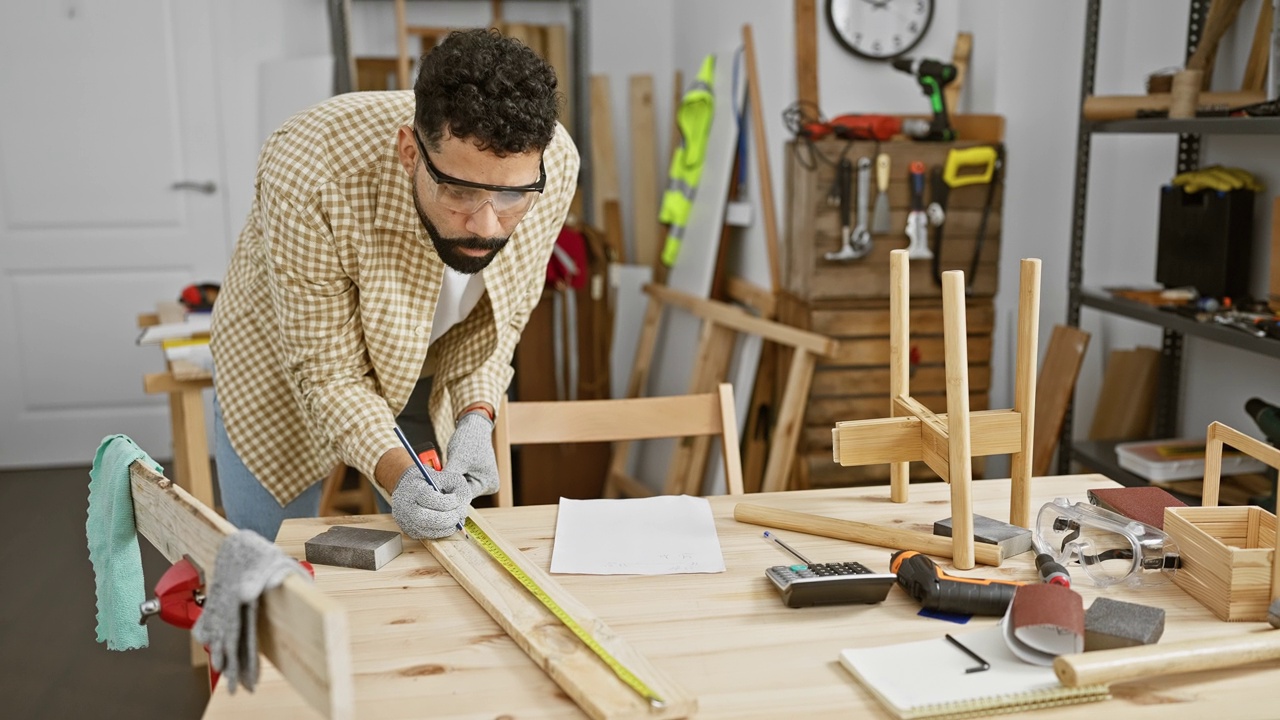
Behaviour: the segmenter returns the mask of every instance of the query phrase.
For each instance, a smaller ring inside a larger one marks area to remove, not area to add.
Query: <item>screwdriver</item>
[[[1032,541],[1036,553],[1035,564],[1044,582],[1070,588],[1071,584],[1070,575],[1064,566],[1057,562],[1039,537],[1033,536]]]

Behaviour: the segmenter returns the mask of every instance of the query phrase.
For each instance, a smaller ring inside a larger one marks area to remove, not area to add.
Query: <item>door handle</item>
[[[204,182],[188,180],[174,182],[171,185],[171,190],[191,190],[206,194],[215,194],[217,187],[214,181],[204,181]]]

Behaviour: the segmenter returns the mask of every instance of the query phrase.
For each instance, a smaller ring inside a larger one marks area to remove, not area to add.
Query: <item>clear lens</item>
[[[534,204],[539,193],[535,192],[503,191],[498,192],[455,185],[448,183],[436,184],[435,199],[437,203],[454,212],[465,214],[473,214],[479,211],[485,203],[490,203],[498,216],[504,218],[518,217],[528,212]]]
[[[1061,564],[1070,567],[1073,563],[1082,568],[1095,584],[1103,587],[1122,582],[1137,583],[1159,583],[1168,579],[1176,568],[1178,553],[1176,543],[1161,531],[1100,508],[1083,503],[1071,504],[1060,497],[1056,502],[1044,505],[1037,519],[1036,535]]]

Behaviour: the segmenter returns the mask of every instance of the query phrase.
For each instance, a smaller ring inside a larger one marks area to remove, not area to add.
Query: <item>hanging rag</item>
[[[88,511],[86,531],[90,560],[94,571],[97,602],[97,642],[106,644],[109,650],[128,650],[146,647],[149,640],[146,626],[139,623],[139,606],[145,599],[145,587],[129,479],[129,465],[140,460],[159,474],[164,469],[126,435],[112,435],[103,439],[97,451],[90,474]]]

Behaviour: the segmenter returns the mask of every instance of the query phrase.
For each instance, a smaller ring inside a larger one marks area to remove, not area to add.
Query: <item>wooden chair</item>
[[[511,449],[513,445],[620,441],[665,438],[689,438],[715,436],[720,437],[728,494],[743,494],[739,446],[731,384],[721,383],[715,393],[662,397],[556,402],[503,402],[495,422],[494,444],[501,482],[496,502],[500,508],[513,505]],[[655,495],[654,491],[639,481],[614,471],[605,482],[632,496]],[[664,494],[701,494],[701,487],[668,487]],[[696,477],[701,482],[701,472]]]
[[[375,497],[375,490],[371,481],[362,474],[350,468],[346,464],[339,462],[323,482],[319,511],[319,516],[365,515],[378,513]]]

